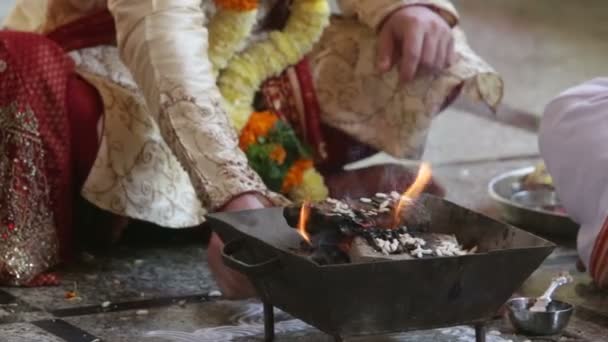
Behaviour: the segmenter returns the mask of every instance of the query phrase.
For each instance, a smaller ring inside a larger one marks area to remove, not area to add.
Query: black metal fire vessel
[[[223,251],[225,264],[249,276],[265,305],[266,339],[270,342],[274,337],[273,307],[277,307],[297,318],[340,340],[345,337],[384,334],[462,325],[476,326],[477,341],[485,341],[485,323],[491,320],[499,309],[554,249],[551,243],[524,231],[489,218],[445,200],[428,195],[424,195],[417,200],[428,210],[430,232],[455,235],[464,246],[478,246],[477,254],[453,257],[439,257],[410,260],[320,266],[305,256],[294,252],[301,244],[301,236],[287,225],[282,208],[208,215],[213,228],[227,243]]]

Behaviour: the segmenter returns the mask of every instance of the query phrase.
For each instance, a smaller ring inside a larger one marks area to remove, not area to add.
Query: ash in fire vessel
[[[396,214],[394,213],[403,201],[402,196],[394,192],[390,194],[380,193],[371,198],[362,198],[352,201],[343,201],[331,199],[315,204],[306,203],[301,206],[288,207],[284,211],[284,216],[291,227],[296,228],[303,237],[301,252],[309,253],[313,260],[321,264],[329,264],[351,262],[369,262],[386,260],[460,256],[475,253],[476,247],[468,249],[461,245],[454,235],[433,233],[428,231],[429,219],[425,209],[414,200],[408,200],[408,204]]]
[[[454,235],[430,233],[426,230],[430,220],[424,207],[418,204],[416,200],[431,179],[431,169],[429,164],[423,163],[413,184],[402,195],[395,191],[389,194],[379,193],[370,198],[362,198],[352,201],[342,201],[331,198],[316,204],[305,203],[298,207],[285,208],[284,215],[290,226],[297,227],[299,234],[304,238],[303,249],[311,254],[312,259],[321,264],[351,262],[367,262],[377,260],[460,256],[475,253],[476,247],[466,251]]]

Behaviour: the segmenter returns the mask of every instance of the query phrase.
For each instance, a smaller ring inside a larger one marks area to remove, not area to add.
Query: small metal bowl
[[[515,298],[507,302],[507,308],[509,320],[516,330],[521,333],[532,336],[543,336],[558,335],[565,329],[569,322],[573,312],[573,306],[564,302],[556,301],[552,301],[549,305],[546,312],[536,312],[530,311],[536,300],[535,298]]]

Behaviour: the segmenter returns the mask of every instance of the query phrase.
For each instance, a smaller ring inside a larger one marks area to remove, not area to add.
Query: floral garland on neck
[[[295,201],[324,199],[329,194],[321,175],[314,169],[311,156],[290,127],[281,121],[275,113],[267,112],[255,113],[253,107],[255,94],[266,79],[278,75],[288,67],[297,63],[311,50],[329,24],[330,10],[327,0],[294,0],[289,18],[283,31],[270,31],[267,39],[253,44],[242,51],[237,53],[245,44],[252,31],[257,18],[258,0],[214,0],[219,10],[209,23],[209,55],[215,71],[218,76],[217,83],[224,100],[231,122],[240,134],[240,146],[247,155],[251,165],[260,175],[270,189],[288,195]]]
[[[217,82],[221,93],[227,102],[231,120],[236,129],[240,131],[244,127],[253,111],[252,106],[255,94],[266,79],[278,75],[288,67],[297,63],[311,50],[329,24],[330,10],[327,0],[294,0],[290,17],[283,31],[271,31],[267,40],[253,44],[240,53],[235,53],[251,34],[254,25],[246,25],[239,27],[236,23],[249,23],[252,17],[257,16],[257,0],[215,0],[219,9],[209,26],[210,48],[210,57],[216,68],[221,71]]]
[[[230,60],[245,43],[246,39],[251,33],[256,22],[258,3],[257,1],[251,1],[217,0],[216,2],[219,9],[215,16],[209,21],[209,50],[208,54],[213,66],[216,78],[220,71],[227,67]]]

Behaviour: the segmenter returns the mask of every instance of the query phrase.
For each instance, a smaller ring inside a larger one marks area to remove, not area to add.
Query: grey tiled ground
[[[520,159],[538,155],[537,139],[536,134],[516,127],[507,126],[495,121],[490,117],[486,118],[472,115],[467,112],[451,107],[435,119],[428,137],[426,149],[422,159],[428,161],[437,166],[443,165],[488,161],[496,161],[508,159]],[[407,165],[411,162],[396,160],[384,154],[380,154],[366,161],[371,163],[396,162],[403,162]],[[362,162],[355,165],[363,165]]]
[[[506,83],[505,103],[509,106],[539,115],[548,101],[557,93],[568,87],[591,78],[605,75],[606,65],[605,57],[608,52],[608,40],[605,39],[607,30],[605,23],[608,18],[608,2],[601,0],[572,1],[566,0],[454,0],[461,13],[463,25],[473,48],[502,73]]]
[[[537,139],[535,134],[513,127],[506,126],[488,119],[470,115],[469,113],[451,108],[436,118],[428,138],[428,144],[423,159],[435,164],[444,164],[468,162],[485,160],[489,161],[534,155],[538,154]]]
[[[22,323],[17,324],[11,324],[0,327],[0,341],[21,342],[63,342],[64,340],[30,324]]]
[[[204,265],[206,258],[201,242],[195,245],[184,245],[138,249],[124,249],[114,252],[111,257],[96,257],[92,260],[84,261],[62,272],[63,285],[59,287],[32,289],[14,288],[5,290],[18,298],[27,298],[28,303],[46,310],[59,310],[87,306],[98,306],[107,301],[114,303],[144,300],[163,297],[176,297],[208,293],[216,288],[210,277],[209,271]],[[62,300],[66,293],[75,289],[79,297],[74,300]]]
[[[167,341],[171,335],[174,341],[203,341],[212,341],[211,334],[215,333],[214,338],[219,341],[226,341],[234,335],[234,341],[263,341],[263,326],[260,303],[246,302],[239,303],[223,301],[218,301],[201,305],[172,306],[161,310],[151,310],[147,316],[138,316],[136,312],[111,313],[93,316],[83,316],[66,319],[71,323],[93,333],[97,336],[119,342],[127,342],[143,336],[137,334],[144,330],[149,333],[144,335],[152,342],[157,341]],[[294,320],[288,316],[279,314],[277,325],[277,342],[284,341],[300,341],[304,342],[333,341],[333,339],[321,333],[317,330],[301,322]],[[466,327],[461,328],[403,334],[388,336],[379,336],[348,339],[353,342],[394,341],[453,341],[454,337],[472,335],[474,329]],[[246,310],[251,310],[255,313],[246,316],[247,328],[240,331],[236,328],[230,329],[230,325],[237,325],[237,316]],[[509,339],[516,341],[524,340],[511,335],[507,332],[502,339],[493,339],[497,342],[503,342]],[[489,331],[498,331],[498,328],[493,328]]]

